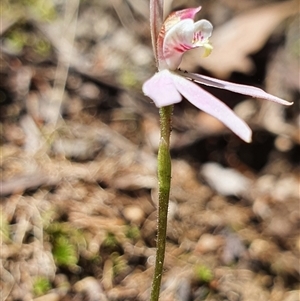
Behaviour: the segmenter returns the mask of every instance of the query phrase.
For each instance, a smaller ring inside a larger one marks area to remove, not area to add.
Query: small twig
[[[67,0],[65,4],[65,16],[63,32],[61,37],[56,37],[61,39],[65,39],[71,47],[68,47],[65,49],[60,48],[58,53],[59,53],[58,65],[57,66],[55,78],[50,105],[51,105],[51,110],[48,122],[55,127],[60,115],[60,110],[68,74],[69,69],[72,59],[73,45],[74,43],[78,16],[79,0]]]

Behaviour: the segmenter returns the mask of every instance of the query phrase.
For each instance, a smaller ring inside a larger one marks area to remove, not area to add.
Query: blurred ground
[[[123,300],[148,300],[155,252],[156,210],[156,153],[159,136],[158,110],[141,92],[141,84],[155,72],[149,32],[148,1],[119,0],[103,1],[52,0],[18,1],[3,0],[2,5],[0,96],[1,102],[1,250],[0,254],[1,300]],[[209,19],[215,26],[212,55],[205,60],[195,50],[185,57],[182,68],[238,82],[262,87],[269,92],[296,103],[289,108],[221,91],[209,90],[231,107],[249,123],[254,132],[253,144],[245,144],[214,119],[197,110],[185,101],[175,106],[173,121],[172,146],[173,170],[167,248],[161,300],[206,301],[299,301],[300,246],[299,181],[299,56],[299,1],[250,0],[236,1],[229,0],[201,1],[166,1],[166,9],[203,5],[198,17]]]

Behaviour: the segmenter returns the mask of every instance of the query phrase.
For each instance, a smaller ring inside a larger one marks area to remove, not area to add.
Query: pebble
[[[288,236],[291,232],[293,228],[292,224],[291,223],[288,219],[285,218],[284,214],[285,212],[284,211],[282,212],[283,216],[274,216],[267,227],[266,232],[270,235],[276,237],[284,238]]]
[[[233,169],[229,168],[225,168],[219,164],[212,162],[210,162],[203,165],[200,172],[209,185],[220,194],[226,196],[235,195],[233,196],[238,196],[242,195],[247,192],[249,188],[251,183],[249,179],[239,172]]]
[[[47,294],[33,299],[33,301],[59,301],[60,299],[60,295],[57,293],[54,292]]]
[[[251,244],[249,248],[249,252],[251,257],[254,259],[259,260],[263,262],[267,262],[269,263],[273,261],[274,257],[277,253],[278,251],[276,245],[272,244],[269,242],[265,240],[261,239],[254,239]]]
[[[300,299],[300,290],[296,290],[292,291],[285,293],[283,300],[284,301],[299,301]]]
[[[133,206],[128,206],[123,209],[123,214],[126,220],[127,220],[134,224],[139,225],[143,222],[144,218],[144,213],[142,209],[138,206],[132,205]]]
[[[273,198],[278,200],[279,201],[283,202],[291,198],[298,198],[299,196],[299,181],[295,178],[291,176],[287,176],[277,181],[275,186],[272,189],[272,194]]]
[[[86,301],[107,301],[107,299],[104,293],[99,281],[93,277],[87,277],[75,283],[73,286],[74,291],[78,293],[85,293],[87,297]]]
[[[195,247],[195,252],[203,254],[205,253],[212,252],[216,251],[223,243],[223,239],[220,235],[203,234],[200,238]]]
[[[116,288],[111,289],[108,293],[109,300],[137,300],[138,294],[139,296],[139,292],[137,289],[131,288],[116,287]]]

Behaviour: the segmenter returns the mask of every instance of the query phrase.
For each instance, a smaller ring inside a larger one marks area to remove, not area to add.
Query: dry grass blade
[[[80,0],[67,0],[65,4],[65,18],[62,25],[63,29],[62,34],[58,40],[66,40],[70,47],[65,48],[61,47],[58,53],[58,62],[54,84],[52,92],[52,96],[50,101],[48,113],[48,122],[55,127],[60,115],[60,111],[61,105],[63,99],[66,82],[70,65],[72,60],[73,46],[74,41],[75,37],[78,13],[79,6]]]

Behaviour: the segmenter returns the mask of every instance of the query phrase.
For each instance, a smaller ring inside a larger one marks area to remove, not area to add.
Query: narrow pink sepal
[[[163,11],[164,1],[162,0],[150,0],[150,29],[152,45],[155,58],[156,60],[158,55],[157,52],[157,39],[163,23]]]
[[[190,102],[195,106],[205,112],[211,115],[219,120],[230,129],[238,136],[242,139],[247,142],[251,142],[252,131],[247,124],[234,113],[231,109],[218,99],[194,83],[187,79],[181,76],[174,73],[170,73],[173,79],[173,82],[178,91]]]
[[[174,104],[180,102],[182,99],[182,97],[175,87],[170,71],[166,69],[157,73],[144,83],[142,88],[145,95],[152,99],[157,107],[162,107]]]
[[[256,98],[260,98],[275,102],[284,105],[292,105],[294,102],[289,102],[285,100],[270,94],[259,88],[252,86],[245,85],[232,83],[227,81],[221,80],[198,74],[179,71],[178,72],[182,75],[186,77],[190,78],[199,83],[204,85],[227,90],[237,93],[251,96]]]

